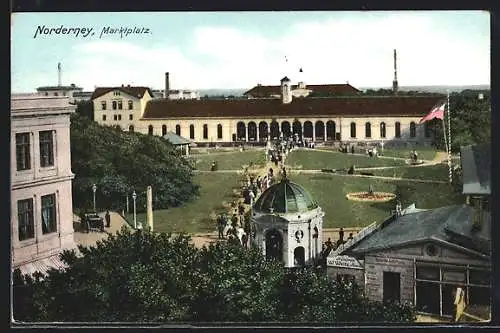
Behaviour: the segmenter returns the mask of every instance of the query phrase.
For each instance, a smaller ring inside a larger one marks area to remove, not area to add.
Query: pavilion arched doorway
[[[297,266],[301,267],[305,265],[305,251],[304,247],[300,246],[300,247],[295,248],[294,253],[294,265]]]
[[[268,131],[268,124],[265,122],[263,121],[259,123],[259,140],[266,140],[269,134]]]
[[[279,231],[275,229],[271,229],[266,233],[265,240],[265,246],[266,258],[271,259],[273,258],[279,261],[283,261],[283,239]]]
[[[257,141],[257,126],[255,122],[249,122],[248,125],[248,140],[251,141]]]
[[[294,136],[297,135],[298,139],[301,140],[302,140],[302,126],[300,122],[300,121],[297,120],[293,122],[292,128]]]
[[[325,127],[323,121],[317,121],[315,124],[315,136],[314,140],[320,140],[324,141],[325,139]]]
[[[331,141],[335,140],[336,136],[336,126],[335,122],[330,120],[330,121],[327,122],[326,127],[326,132],[327,140]]]
[[[244,122],[238,122],[237,125],[237,140],[245,140],[246,138],[246,126]]]
[[[281,132],[283,133],[283,137],[285,138],[290,137],[291,133],[291,127],[289,122],[287,121],[283,121],[281,125]]]
[[[279,138],[280,133],[279,129],[279,125],[276,121],[272,121],[270,127],[270,135],[271,139],[275,139]]]
[[[313,126],[311,121],[305,121],[304,124],[304,130],[303,134],[304,138],[311,139],[313,139]]]

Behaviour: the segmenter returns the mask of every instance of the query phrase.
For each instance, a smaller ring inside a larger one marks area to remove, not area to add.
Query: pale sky
[[[487,11],[399,11],[395,12],[242,12],[100,13],[14,13],[11,25],[11,72],[12,92],[34,92],[37,86],[58,85],[57,63],[62,62],[62,80],[65,85],[73,83],[91,92],[95,86],[142,85],[157,89],[164,89],[164,72],[170,72],[170,89],[211,89],[250,88],[259,83],[266,85],[278,85],[281,78],[286,75],[294,82],[303,81],[307,84],[348,83],[356,87],[387,87],[393,84],[393,49],[397,49],[398,61],[398,80],[400,86],[429,85],[473,85],[490,83],[490,17]],[[49,28],[93,28],[87,37],[71,35],[34,35],[40,25]],[[124,35],[100,35],[104,27],[149,29],[149,33]]]

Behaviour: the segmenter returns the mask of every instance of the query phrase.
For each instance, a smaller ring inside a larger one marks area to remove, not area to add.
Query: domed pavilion
[[[261,248],[266,258],[275,258],[284,263],[285,267],[297,267],[314,264],[319,257],[322,247],[322,229],[324,213],[317,203],[304,188],[285,177],[282,181],[273,185],[264,191],[252,207],[251,218],[253,242]]]

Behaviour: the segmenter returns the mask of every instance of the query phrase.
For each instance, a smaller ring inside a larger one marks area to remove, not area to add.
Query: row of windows
[[[204,123],[203,128],[203,139],[207,139],[209,138],[208,129],[208,125]],[[217,128],[217,139],[222,139],[223,136],[222,131],[222,125],[218,123]],[[191,124],[189,128],[190,128],[190,139],[195,139],[195,128],[193,124]],[[181,127],[180,125],[176,125],[176,129],[175,131],[177,135],[181,136]],[[154,130],[152,125],[149,125],[148,129],[148,133],[149,135],[153,135]],[[162,125],[162,136],[166,135],[167,131],[167,127],[166,125]]]
[[[16,133],[16,163],[18,171],[27,170],[31,169],[31,152],[30,133]],[[40,167],[48,167],[54,165],[54,152],[53,131],[40,131],[39,134],[40,162]]]
[[[122,100],[116,100],[118,101],[113,101],[111,102],[111,106],[113,110],[122,110],[123,108],[123,104]],[[107,108],[107,102],[102,100],[101,105],[102,110],[106,110]],[[131,110],[133,109],[133,102],[134,101],[130,100],[128,102],[128,109]]]
[[[35,238],[35,220],[33,199],[17,200],[18,220],[18,235],[19,241],[27,240]],[[41,210],[42,232],[44,234],[52,233],[57,231],[56,204],[56,198],[55,194],[50,194],[41,197]]]
[[[371,123],[367,122],[365,125],[365,138],[372,138],[372,128]],[[409,133],[411,138],[416,138],[416,123],[411,121],[409,129]],[[381,138],[386,138],[386,124],[383,122],[381,122],[379,128]],[[400,139],[401,135],[401,126],[400,122],[395,122],[395,137]],[[350,125],[350,138],[356,138],[356,123],[352,122]],[[430,131],[430,127],[425,123],[425,137],[430,137],[431,135]]]
[[[113,118],[116,122],[118,119],[118,121],[122,120],[122,115],[118,114],[117,116],[116,113],[113,117]],[[106,121],[107,119],[107,115],[102,115],[102,121]],[[129,120],[133,120],[133,115],[131,114],[129,114]]]
[[[365,138],[372,138],[372,125],[368,121],[365,125]],[[415,121],[410,123],[409,133],[411,138],[416,138],[416,125]],[[381,122],[379,128],[381,138],[386,138],[386,124],[383,122]],[[401,126],[400,122],[395,122],[395,137],[400,139],[401,135]],[[352,122],[350,125],[350,134],[351,138],[356,138],[356,123]],[[203,128],[203,139],[208,139],[208,125],[204,123]],[[217,128],[217,138],[222,140],[222,125],[218,123]],[[195,129],[193,123],[190,126],[190,139],[195,139]],[[429,138],[431,136],[430,127],[425,124],[425,137]],[[181,126],[176,124],[176,134],[181,136]],[[167,129],[166,125],[162,125],[162,136],[167,133]],[[149,135],[153,135],[153,126],[149,125],[148,131]],[[105,120],[105,116],[103,116],[103,120]]]
[[[62,96],[67,96],[67,93],[64,91],[63,90]],[[59,93],[58,92],[54,92],[54,96],[59,96]],[[49,96],[49,93],[47,92],[44,93],[45,96]]]

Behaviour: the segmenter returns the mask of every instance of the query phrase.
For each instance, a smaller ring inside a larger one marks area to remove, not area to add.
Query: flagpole
[[[448,130],[448,157],[449,177],[449,182],[451,185],[452,181],[452,175],[451,146],[451,115],[450,108],[449,91],[447,91],[447,110]]]
[[[443,128],[443,132],[445,147],[446,153],[448,153],[449,149],[448,150],[448,146],[447,131],[446,133],[447,128],[444,117],[443,116],[442,122]]]

